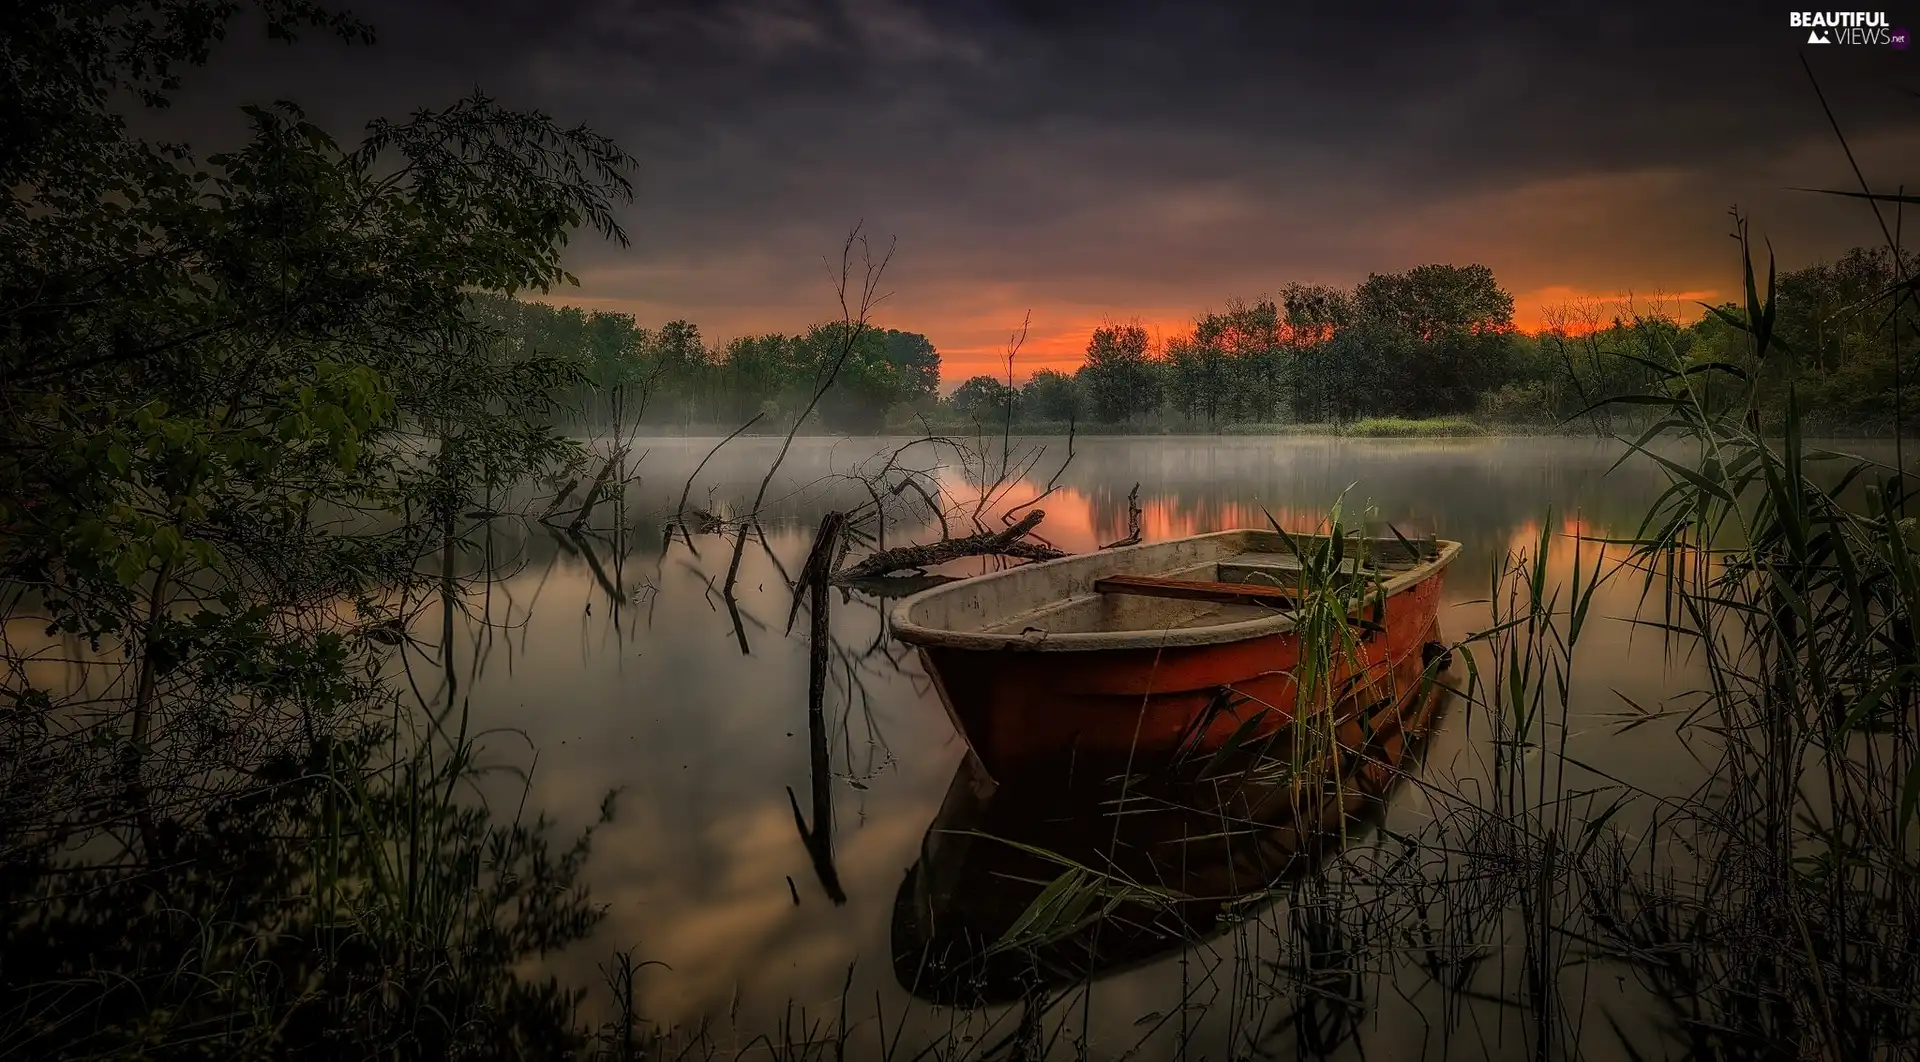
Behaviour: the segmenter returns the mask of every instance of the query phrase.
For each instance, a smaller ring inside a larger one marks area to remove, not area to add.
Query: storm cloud
[[[823,262],[854,224],[898,245],[879,321],[928,334],[947,358],[949,382],[986,367],[1030,308],[1034,321],[1023,369],[1069,363],[1101,320],[1137,317],[1168,330],[1232,296],[1255,297],[1294,280],[1340,284],[1429,261],[1486,263],[1518,297],[1523,325],[1554,301],[1591,294],[1712,298],[1732,292],[1738,274],[1727,209],[1738,204],[1789,266],[1881,238],[1871,211],[1793,187],[1854,187],[1854,177],[1801,62],[1808,61],[1869,180],[1888,189],[1920,175],[1916,51],[1807,44],[1780,11],[1737,5],[1342,5],[1292,11],[1278,4],[851,0],[672,3],[386,0],[356,7],[380,33],[371,49],[310,40],[289,51],[242,31],[163,123],[214,140],[236,128],[234,102],[293,98],[345,138],[366,118],[444,102],[473,88],[609,132],[641,160],[628,250],[582,241],[570,256],[582,286],[554,300],[630,311],[649,323],[685,316],[716,339],[755,330],[793,330],[836,312]]]

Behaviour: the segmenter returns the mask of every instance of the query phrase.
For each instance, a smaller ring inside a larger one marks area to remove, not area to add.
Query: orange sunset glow
[[[877,325],[918,331],[928,336],[940,353],[943,389],[980,373],[1003,379],[1008,370],[1007,355],[1029,314],[1024,340],[1018,343],[1012,371],[1017,383],[1044,369],[1070,373],[1084,362],[1089,339],[1097,328],[1113,324],[1140,324],[1158,347],[1171,338],[1191,333],[1195,319],[1221,303],[1199,304],[1187,309],[1163,305],[1134,309],[1036,301],[1029,310],[1003,303],[989,310],[964,303],[912,298],[907,291],[880,305],[872,318]],[[1558,327],[1575,336],[1605,326],[1615,318],[1658,312],[1686,324],[1702,315],[1701,304],[1725,300],[1725,292],[1707,285],[1679,291],[1589,291],[1560,284],[1515,294],[1515,327],[1529,334]],[[822,316],[777,318],[760,310],[734,317],[714,317],[700,322],[710,343],[759,331],[796,331]],[[646,300],[582,296],[579,289],[563,289],[542,297],[544,302],[633,315],[643,326],[669,320],[667,308]]]
[[[1701,305],[1725,298],[1720,291],[1710,288],[1667,293],[1591,292],[1560,285],[1516,295],[1514,319],[1517,328],[1529,333],[1560,327],[1574,335],[1605,327],[1615,317],[1630,318],[1636,313],[1664,313],[1685,324],[1704,313]],[[1015,380],[1022,380],[1045,368],[1070,373],[1084,362],[1088,342],[1095,329],[1112,323],[1138,323],[1159,343],[1192,331],[1194,319],[1208,308],[1200,306],[1184,317],[1159,308],[1151,315],[1116,311],[1099,316],[1078,307],[1035,308],[1025,340],[1019,347],[1013,366]],[[943,385],[951,386],[975,374],[1005,375],[1010,338],[1008,328],[996,328],[975,316],[960,316],[938,324],[923,322],[927,333],[941,352]],[[1020,317],[1014,314],[1012,331],[1017,333]]]

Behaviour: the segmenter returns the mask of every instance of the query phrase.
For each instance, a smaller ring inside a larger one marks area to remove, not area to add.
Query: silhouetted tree
[[[1049,421],[1071,421],[1084,416],[1083,400],[1079,387],[1072,377],[1051,369],[1043,369],[1033,374],[1021,391],[1018,406],[1026,416]]]
[[[899,403],[918,403],[932,400],[937,396],[940,374],[940,358],[934,346],[924,335],[890,329],[876,330],[885,344],[886,358],[898,373],[899,386],[891,401]]]
[[[1158,409],[1161,395],[1159,366],[1149,357],[1149,340],[1145,329],[1137,324],[1107,326],[1095,330],[1089,342],[1086,363],[1076,372],[1076,379],[1086,396],[1093,416],[1100,421],[1111,423],[1128,420]]]
[[[1463,412],[1472,409],[1482,394],[1505,379],[1513,321],[1513,296],[1498,286],[1490,268],[1479,266],[1423,265],[1401,274],[1372,274],[1353,293],[1358,317],[1376,328],[1394,329],[1412,341],[1407,345],[1396,344],[1385,360],[1383,385],[1392,388],[1395,412],[1407,414]]]
[[[1016,393],[1003,382],[991,376],[982,374],[974,376],[963,382],[949,399],[950,406],[964,416],[980,419],[998,419],[1004,417],[1014,400]]]

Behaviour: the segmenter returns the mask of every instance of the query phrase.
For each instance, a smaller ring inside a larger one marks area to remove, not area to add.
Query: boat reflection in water
[[[971,752],[963,760],[896,898],[891,930],[895,976],[907,991],[940,1004],[970,1006],[1015,1001],[1037,990],[1073,985],[1151,961],[1213,936],[1259,908],[1275,888],[1383,806],[1395,782],[1414,767],[1421,740],[1445,706],[1437,641],[1429,650],[1395,671],[1392,694],[1331,716],[1344,721],[1332,735],[1342,752],[1305,758],[1275,745],[1232,761],[1217,755],[1148,777],[1064,760],[1051,772],[1026,772],[1014,784],[997,784]]]

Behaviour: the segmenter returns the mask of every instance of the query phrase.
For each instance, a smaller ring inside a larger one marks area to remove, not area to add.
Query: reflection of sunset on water
[[[1577,549],[1584,564],[1591,564],[1596,556],[1604,557],[1608,564],[1624,561],[1634,549],[1629,543],[1614,540],[1627,537],[1606,526],[1584,518],[1578,513],[1554,514],[1551,524],[1551,534],[1548,541],[1549,562],[1571,564]],[[1540,550],[1542,529],[1548,526],[1540,519],[1526,521],[1515,527],[1510,536],[1507,549],[1517,555],[1533,556]]]
[[[1046,484],[1025,478],[995,494],[998,501],[988,526],[1000,528],[1009,509],[1017,517],[1030,508],[1041,508],[1046,516],[1035,535],[1068,553],[1085,552],[1122,539],[1129,534],[1127,489],[1086,490],[1061,486],[1046,495]],[[1142,540],[1156,541],[1230,529],[1268,529],[1270,516],[1286,532],[1324,532],[1329,513],[1301,505],[1264,507],[1234,499],[1189,500],[1176,495],[1148,494],[1143,490],[1139,503]],[[955,477],[947,489],[969,509],[979,498],[979,490]],[[1341,515],[1344,525],[1359,530],[1365,513],[1351,506]]]

